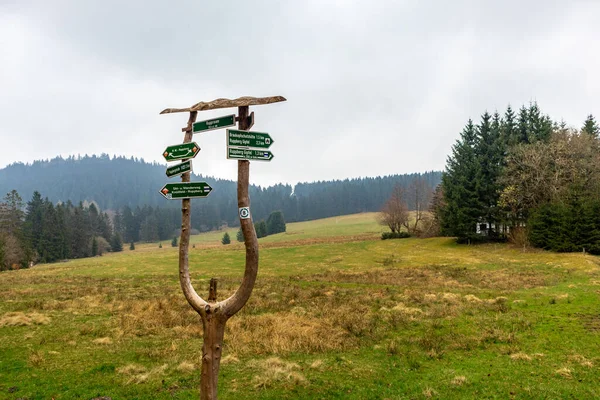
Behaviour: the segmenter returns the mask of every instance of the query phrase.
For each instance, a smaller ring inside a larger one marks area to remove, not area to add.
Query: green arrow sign
[[[211,193],[212,189],[206,182],[184,182],[180,183],[169,183],[164,186],[160,191],[163,196],[168,199],[186,199],[191,198],[206,197]]]
[[[261,150],[257,150],[240,148],[236,148],[228,147],[227,150],[227,159],[247,160],[270,161],[272,160],[274,156],[271,151]]]
[[[173,161],[185,159],[193,158],[197,155],[200,150],[200,148],[197,143],[193,142],[181,144],[176,145],[168,146],[163,153],[164,158],[168,161]]]
[[[192,132],[195,133],[219,129],[230,126],[235,126],[235,115],[230,115],[208,120],[195,122],[192,126]]]
[[[260,148],[268,149],[272,144],[273,140],[269,134],[260,132],[247,131],[231,129],[227,129],[227,146],[243,147]]]
[[[186,172],[188,172],[192,171],[192,164],[191,160],[187,160],[177,165],[167,168],[166,173],[167,177],[172,177],[180,175]]]

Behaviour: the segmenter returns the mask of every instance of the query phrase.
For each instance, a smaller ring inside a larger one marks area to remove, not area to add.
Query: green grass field
[[[566,399],[600,399],[600,258],[582,254],[558,254],[513,248],[507,245],[458,246],[449,238],[378,240],[382,230],[371,213],[287,225],[286,233],[260,239],[260,271],[254,293],[245,308],[228,322],[219,382],[221,399]],[[140,244],[132,251],[0,273],[0,399],[89,399],[106,395],[114,399],[192,399],[198,397],[202,333],[199,317],[188,306],[178,286],[177,250],[164,241],[162,249],[156,244]],[[193,281],[199,294],[206,296],[210,277],[219,277],[219,299],[231,294],[243,276],[244,245],[235,242],[236,229],[231,229],[232,245],[220,245],[223,231],[193,236],[190,259]]]

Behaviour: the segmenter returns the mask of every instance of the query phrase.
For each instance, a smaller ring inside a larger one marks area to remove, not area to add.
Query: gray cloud
[[[272,149],[276,157],[272,163],[253,163],[251,179],[258,184],[305,181],[411,172],[443,168],[451,146],[469,117],[477,119],[484,110],[504,110],[509,103],[516,107],[535,99],[552,117],[579,127],[586,115],[599,109],[598,95],[600,58],[592,46],[600,37],[594,16],[600,12],[600,4],[592,1],[523,2],[441,1],[436,2],[323,0],[296,2],[267,1],[173,2],[145,1],[47,1],[0,2],[0,134],[9,149],[0,158],[0,167],[12,162],[72,154],[99,153],[122,154],[160,161],[164,146],[179,142],[186,115],[157,115],[165,107],[186,107],[200,100],[247,95],[285,95],[287,103],[256,107],[256,130],[270,131],[276,142]],[[236,163],[225,159],[224,132],[214,132],[195,136],[202,148],[194,170],[219,177],[235,178]],[[200,113],[199,119],[226,114],[228,110]]]

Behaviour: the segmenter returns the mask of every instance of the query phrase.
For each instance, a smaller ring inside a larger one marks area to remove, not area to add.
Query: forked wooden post
[[[258,251],[258,242],[251,216],[247,218],[240,218],[240,224],[243,233],[246,253],[245,272],[240,286],[233,295],[225,300],[218,302],[216,279],[211,279],[208,302],[201,298],[192,286],[190,277],[188,256],[190,232],[190,199],[182,199],[182,225],[179,249],[179,274],[181,288],[188,302],[202,318],[204,339],[202,353],[201,381],[200,396],[202,400],[217,400],[218,376],[222,351],[224,333],[226,321],[240,310],[247,302],[252,292],[257,277],[259,256]],[[197,111],[203,110],[238,106],[238,126],[240,130],[249,130],[249,105],[268,104],[286,100],[280,96],[264,98],[243,97],[235,100],[220,99],[207,103],[201,102],[187,109],[166,109],[160,114],[176,112],[190,112],[187,127],[182,129],[185,133],[184,143],[191,143],[193,134],[192,128],[197,116]],[[238,207],[250,207],[250,201],[248,192],[249,184],[249,160],[238,160],[238,181],[237,185]],[[190,172],[182,174],[182,182],[190,182]]]

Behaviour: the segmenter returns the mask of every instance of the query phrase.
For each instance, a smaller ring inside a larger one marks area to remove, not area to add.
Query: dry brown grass
[[[50,322],[50,318],[47,316],[36,312],[27,314],[20,312],[9,312],[0,317],[0,327],[5,326],[20,326],[41,325],[45,325]]]
[[[581,355],[577,354],[568,357],[569,361],[571,361],[580,364],[580,365],[588,368],[592,368],[594,365],[592,361]]]
[[[29,355],[28,360],[29,364],[33,367],[39,367],[45,362],[45,358],[42,352],[35,350],[37,351],[32,351]]]
[[[562,376],[563,378],[570,379],[572,378],[572,370],[566,366],[555,371],[556,374]]]
[[[292,352],[305,352],[309,353],[343,349],[357,344],[344,329],[334,323],[333,319],[320,318],[286,313],[273,313],[258,315],[244,315],[238,318],[233,318],[227,323],[226,340],[226,347],[237,354],[284,354]]]
[[[451,380],[451,384],[458,386],[462,386],[463,385],[467,382],[467,378],[464,376],[456,376]]]
[[[519,353],[515,353],[510,355],[511,360],[516,361],[531,361],[532,359],[532,357],[524,353],[520,352]]]
[[[94,344],[103,345],[109,345],[113,343],[113,340],[109,337],[101,337],[103,338],[99,338],[92,341]]]
[[[168,367],[167,363],[149,370],[145,367],[141,365],[135,364],[129,364],[117,369],[117,373],[124,375],[127,378],[126,381],[127,384],[138,384],[146,382],[150,380],[157,379],[164,375],[165,372]]]
[[[306,378],[298,371],[301,369],[298,364],[284,361],[276,357],[272,357],[265,360],[257,360],[249,362],[247,365],[262,372],[258,375],[254,376],[253,381],[255,388],[267,388],[276,383],[285,383],[295,385],[301,385],[306,383]]]
[[[193,363],[185,361],[182,361],[176,368],[177,370],[181,372],[190,372],[195,370],[196,369],[196,365]]]

